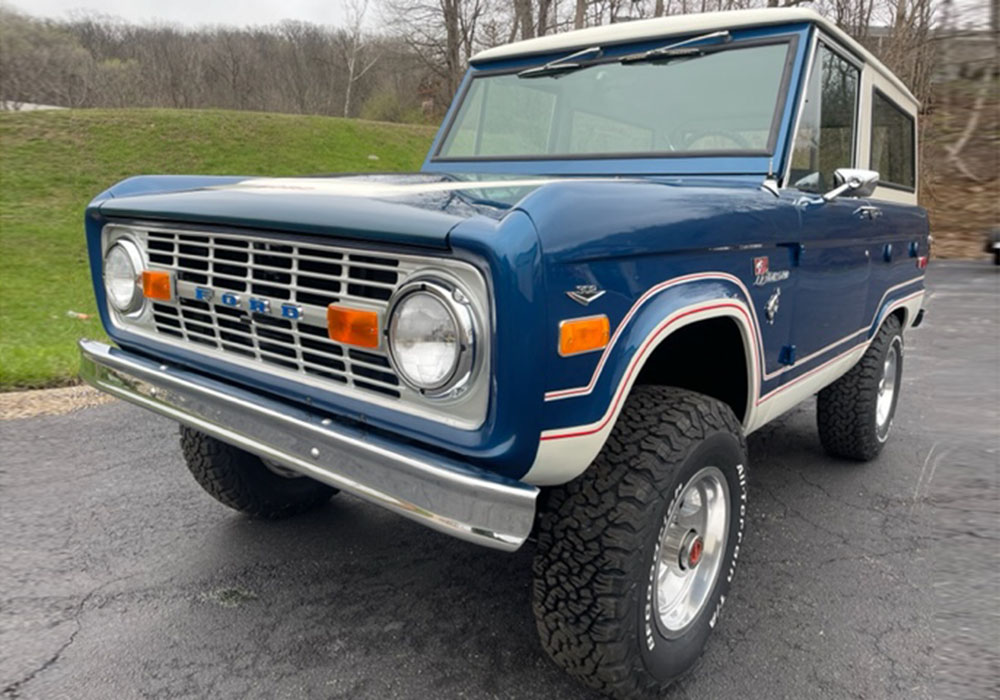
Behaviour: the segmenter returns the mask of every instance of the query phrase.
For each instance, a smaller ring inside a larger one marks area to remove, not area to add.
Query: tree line
[[[359,117],[392,121],[420,121],[422,104],[434,90],[428,71],[417,64],[408,45],[392,34],[368,32],[363,28],[367,7],[356,3],[345,27],[330,27],[295,21],[260,27],[218,27],[189,29],[173,26],[141,26],[106,17],[88,16],[62,21],[37,19],[0,8],[0,98],[12,109],[25,102],[71,107],[128,107],[217,108]]]
[[[0,99],[13,108],[24,102],[76,107],[134,107],[221,108],[347,116],[393,121],[433,121],[441,116],[473,53],[498,44],[584,27],[680,13],[800,5],[804,0],[443,0],[365,0],[346,0],[346,22],[337,28],[290,20],[273,26],[188,28],[172,26],[141,26],[106,17],[84,16],[66,20],[43,20],[0,8]],[[876,52],[922,100],[927,98],[936,51],[932,38],[936,5],[929,0],[815,0],[808,5],[822,12]]]

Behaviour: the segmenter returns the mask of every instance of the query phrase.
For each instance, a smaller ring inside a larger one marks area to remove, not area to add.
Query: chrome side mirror
[[[838,168],[834,174],[835,188],[821,196],[825,202],[831,201],[842,195],[847,195],[857,197],[866,197],[871,195],[876,188],[879,180],[879,173],[875,171],[849,168]]]

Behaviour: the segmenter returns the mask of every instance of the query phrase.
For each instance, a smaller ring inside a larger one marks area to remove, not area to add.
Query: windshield
[[[698,55],[651,62],[621,63],[617,60],[585,65],[571,72],[520,78],[516,72],[478,75],[470,83],[435,158],[441,160],[545,158],[573,158],[650,155],[767,155],[773,150],[779,116],[779,101],[789,64],[790,42],[709,48]]]

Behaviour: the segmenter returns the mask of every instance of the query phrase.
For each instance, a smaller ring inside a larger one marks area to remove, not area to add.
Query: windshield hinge
[[[762,187],[776,196],[780,196],[778,178],[774,172],[773,163],[773,157],[769,159],[768,166],[768,170],[764,180],[761,184]]]

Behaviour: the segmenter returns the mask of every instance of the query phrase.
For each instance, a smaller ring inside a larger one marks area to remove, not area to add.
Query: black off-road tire
[[[222,504],[256,518],[277,519],[293,516],[316,507],[328,501],[338,490],[304,476],[291,478],[280,475],[266,466],[259,457],[185,426],[180,427],[180,440],[183,454],[190,472],[205,491]]]
[[[894,314],[885,320],[865,353],[855,366],[839,379],[819,392],[817,399],[817,425],[821,443],[826,452],[833,456],[858,461],[869,461],[878,456],[888,439],[899,397],[903,364],[903,341],[901,323]],[[876,416],[877,404],[886,356],[894,344],[898,353],[894,395],[887,424],[880,430]]]
[[[718,619],[735,570],[746,519],[746,448],[740,424],[728,406],[705,395],[669,387],[639,386],[631,393],[602,451],[586,472],[570,483],[548,490],[539,523],[537,549],[533,564],[533,609],[543,648],[560,667],[588,685],[614,698],[642,698],[658,694],[694,665]],[[651,611],[655,600],[652,584],[663,526],[687,482],[705,466],[718,466],[728,489],[728,521],[720,566],[709,596],[688,626],[670,639],[662,634],[657,614]]]

